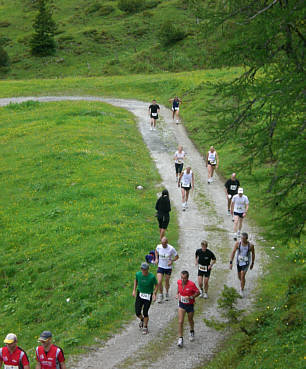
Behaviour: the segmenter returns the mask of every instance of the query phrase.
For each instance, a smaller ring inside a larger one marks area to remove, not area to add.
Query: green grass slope
[[[118,9],[118,1],[90,0],[64,0],[54,1],[52,6],[54,19],[57,25],[56,38],[57,50],[55,56],[45,57],[34,57],[30,55],[29,41],[33,32],[32,25],[36,12],[32,0],[0,0],[0,42],[8,53],[11,61],[11,67],[2,71],[2,78],[40,78],[74,76],[96,76],[112,74],[145,73],[154,73],[162,71],[175,71],[199,69],[210,65],[216,44],[220,41],[217,34],[214,40],[208,40],[197,30],[196,17],[188,6],[188,1],[169,0],[165,1],[155,0],[144,0],[142,8],[133,14]],[[166,32],[170,39],[181,31],[186,37],[179,41],[166,46],[158,34],[165,22],[170,22],[175,28],[174,32]]]
[[[99,103],[79,102],[38,103],[29,102],[18,105],[10,105],[0,109],[0,149],[2,158],[1,177],[2,184],[0,216],[1,227],[0,296],[2,303],[0,328],[3,333],[13,331],[19,336],[20,344],[33,356],[36,339],[42,330],[49,329],[54,332],[56,340],[69,355],[77,347],[95,343],[94,338],[104,339],[133,314],[133,299],[131,295],[134,276],[145,256],[159,241],[158,228],[154,214],[157,187],[160,179],[131,114],[123,110]],[[175,216],[173,213],[169,236],[175,241],[176,229]],[[143,191],[135,190],[138,184],[145,186]]]
[[[263,246],[267,255],[267,263],[260,283],[254,311],[249,316],[247,324],[247,334],[237,331],[224,346],[223,350],[208,367],[213,368],[238,368],[242,369],[255,367],[267,369],[282,368],[302,368],[304,364],[303,330],[304,294],[303,290],[305,277],[305,248],[303,244],[304,237],[300,243],[292,241],[287,243],[279,237],[277,227],[272,223],[275,215],[266,200],[266,188],[270,174],[270,167],[256,161],[252,174],[245,171],[238,171],[238,175],[251,202],[249,215],[261,228],[266,241]],[[168,99],[176,94],[183,98],[181,113],[188,132],[203,154],[212,143],[209,134],[212,117],[208,115],[207,110],[214,100],[214,91],[212,84],[221,79],[230,79],[237,76],[239,69],[212,70],[177,74],[162,74],[151,76],[144,75],[100,78],[70,78],[58,80],[4,81],[2,97],[19,95],[78,94],[109,95],[150,100],[154,97],[161,103],[167,103]],[[240,153],[239,141],[217,147],[220,157],[219,173],[228,177],[233,170],[238,170]]]

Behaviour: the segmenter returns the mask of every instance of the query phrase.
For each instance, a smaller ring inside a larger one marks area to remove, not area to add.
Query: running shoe
[[[142,334],[144,335],[148,334],[148,328],[147,327],[143,327]]]
[[[156,128],[154,126],[153,130],[156,131]]]
[[[237,233],[238,238],[240,238],[241,235],[239,230]]]
[[[179,120],[176,120],[176,124],[180,123],[179,122]]]
[[[200,289],[200,293],[199,297],[202,298],[203,298],[203,291],[204,290]]]
[[[234,234],[233,240],[234,239],[236,242],[237,240],[237,234]]]
[[[242,298],[244,297],[244,289],[243,291],[240,287],[240,292],[239,293]]]
[[[163,298],[163,294],[158,294],[157,301],[158,303],[162,303]]]
[[[230,210],[229,209],[227,213],[229,217],[231,214]]]
[[[141,320],[139,324],[139,328],[142,329],[143,327],[143,320]]]
[[[177,346],[179,347],[183,347],[183,337],[181,337],[178,339]]]
[[[186,210],[188,207],[188,203],[186,201],[185,206]]]
[[[169,293],[166,292],[165,297],[165,301],[169,301]]]
[[[204,299],[208,299],[208,294],[205,292],[204,291],[203,297]]]
[[[153,127],[151,125],[150,130],[153,131]]]
[[[189,335],[189,339],[192,343],[194,340],[194,331],[190,331]]]

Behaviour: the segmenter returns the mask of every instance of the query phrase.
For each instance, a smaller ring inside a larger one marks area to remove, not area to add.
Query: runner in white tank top
[[[178,178],[180,174],[181,174],[183,169],[184,161],[186,154],[183,150],[183,147],[181,146],[179,146],[177,151],[175,152],[174,157],[175,163],[176,177],[176,181],[178,181]]]
[[[187,205],[189,194],[190,189],[194,188],[194,175],[192,171],[191,172],[191,167],[187,167],[180,175],[178,182],[178,186],[179,188],[181,183],[182,201],[182,207],[183,211],[185,211],[187,207]]]
[[[249,201],[247,196],[243,194],[243,188],[239,187],[238,190],[238,194],[234,195],[232,199],[231,208],[231,213],[233,217],[234,221],[234,240],[237,240],[240,236],[240,234],[242,227],[243,220],[246,216],[249,206]],[[237,233],[237,229],[238,227],[238,231]]]
[[[219,158],[217,153],[213,146],[211,146],[206,156],[206,166],[208,169],[208,184],[210,184],[213,180],[213,176],[215,168],[218,168],[219,162]]]

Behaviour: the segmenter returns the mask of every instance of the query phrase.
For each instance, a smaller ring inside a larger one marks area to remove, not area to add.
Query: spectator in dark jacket
[[[164,236],[169,223],[170,217],[169,212],[171,211],[171,207],[170,202],[168,189],[167,191],[166,189],[162,191],[162,196],[157,200],[155,208],[157,211],[157,217],[159,224],[160,234],[160,238],[161,240]]]

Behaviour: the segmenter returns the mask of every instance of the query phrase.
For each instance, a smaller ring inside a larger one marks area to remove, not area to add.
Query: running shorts
[[[194,304],[185,304],[181,302],[179,302],[179,308],[183,309],[188,313],[194,312]]]
[[[151,113],[150,117],[156,120],[157,118],[158,120],[158,115],[156,116],[152,116],[152,115]]]
[[[239,216],[237,217],[243,218],[243,213],[234,212],[234,215]]]
[[[170,275],[171,275],[172,271],[172,269],[167,269],[159,267],[158,266],[157,274],[159,273],[165,275],[163,274]]]
[[[181,173],[183,169],[183,165],[185,164],[181,163],[175,163],[175,167],[176,173]]]
[[[159,228],[162,229],[167,229],[169,223],[170,217],[169,215],[165,215],[163,216],[159,216],[157,217],[159,224]]]
[[[183,187],[181,184],[181,188],[187,191],[189,191],[191,188],[191,186],[187,187]]]
[[[215,166],[216,166],[216,161],[215,163],[211,163],[208,159],[208,165]]]
[[[247,270],[248,272],[249,264],[241,266],[238,264],[237,265],[237,271],[239,272],[244,271],[246,274]]]
[[[198,276],[203,276],[201,277],[205,276],[203,277],[208,278],[210,277],[211,270],[209,270],[206,272],[199,270],[198,271]]]
[[[143,315],[144,317],[148,317],[148,313],[152,300],[152,294],[150,300],[147,300],[140,298],[138,290],[137,293],[135,304],[135,312],[136,316],[142,315],[141,314],[142,309],[143,311]]]

